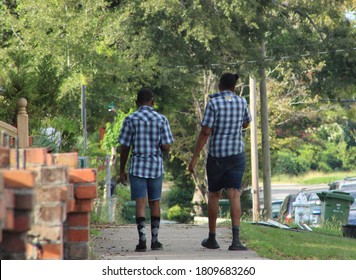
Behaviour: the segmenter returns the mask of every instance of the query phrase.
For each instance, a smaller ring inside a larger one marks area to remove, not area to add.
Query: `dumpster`
[[[350,209],[350,205],[353,203],[354,199],[349,193],[337,191],[331,191],[329,192],[322,192],[317,194],[322,202],[322,208],[321,212],[323,221],[336,222],[341,222],[342,224],[346,224],[348,220],[349,211]]]
[[[219,215],[218,213],[219,218],[226,218],[229,214],[230,216],[230,204],[228,199],[220,199],[219,202]]]
[[[302,191],[301,191],[296,198],[295,202],[292,203],[294,210],[295,223],[309,223],[310,221],[310,206],[308,203],[307,198],[304,192]]]
[[[136,222],[136,201],[128,201],[124,203],[123,211],[123,215],[127,223],[135,224]],[[150,209],[148,205],[146,205],[145,213],[146,215],[146,222],[150,221]]]

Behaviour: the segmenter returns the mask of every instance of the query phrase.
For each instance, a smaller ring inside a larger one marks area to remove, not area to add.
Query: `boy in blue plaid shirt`
[[[163,179],[163,157],[162,152],[169,151],[170,145],[173,141],[173,137],[170,128],[169,123],[166,117],[154,111],[153,107],[154,103],[153,94],[149,89],[141,89],[138,93],[136,102],[138,109],[137,111],[125,118],[120,132],[119,141],[121,145],[120,150],[120,182],[126,185],[127,177],[125,167],[131,147],[131,155],[129,172],[131,192],[131,199],[136,201],[136,218],[137,228],[139,235],[139,243],[136,247],[136,251],[146,251],[146,227],[145,210],[148,198],[151,216],[151,250],[162,250],[163,246],[158,240],[158,233],[160,222],[160,202]]]
[[[206,107],[204,117],[201,124],[201,130],[197,142],[193,156],[189,165],[189,171],[193,173],[200,152],[210,136],[208,155],[206,166],[208,181],[208,188],[209,192],[208,201],[209,231],[209,237],[202,242],[202,246],[211,249],[216,249],[220,247],[215,238],[216,234],[216,223],[218,212],[219,201],[222,189],[226,189],[228,198],[230,203],[230,212],[231,216],[233,240],[228,250],[248,250],[239,240],[240,221],[241,215],[240,197],[241,193],[242,179],[246,165],[242,129],[247,127],[251,121],[251,117],[246,100],[244,98],[237,96],[234,92],[238,78],[238,74],[225,73],[220,77],[219,88],[220,92],[210,95],[210,99]]]

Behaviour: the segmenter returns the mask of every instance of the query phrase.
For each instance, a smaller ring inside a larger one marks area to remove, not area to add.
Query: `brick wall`
[[[0,259],[89,259],[90,223],[90,213],[93,209],[93,200],[97,195],[97,178],[95,169],[78,169],[78,153],[49,154],[44,148],[13,149],[9,150],[1,148],[0,153]]]

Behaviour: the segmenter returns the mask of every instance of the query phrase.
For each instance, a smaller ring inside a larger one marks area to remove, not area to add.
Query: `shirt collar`
[[[227,90],[224,90],[226,91],[222,91],[214,94],[209,95],[210,98],[222,97],[230,95],[234,95],[236,94],[231,91]]]
[[[141,106],[137,109],[140,111],[153,111],[153,107],[146,105],[142,105],[144,106]]]

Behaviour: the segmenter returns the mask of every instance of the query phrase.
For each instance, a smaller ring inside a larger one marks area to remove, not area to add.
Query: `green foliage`
[[[244,189],[241,194],[240,201],[241,205],[242,215],[249,216],[251,216],[252,212],[253,203],[252,202],[252,196],[251,189]]]
[[[167,115],[175,138],[171,151],[172,165],[166,165],[178,187],[195,187],[186,168],[192,153],[207,95],[216,89],[216,78],[224,71],[239,72],[241,77],[238,89],[245,97],[248,93],[248,76],[253,75],[258,79],[261,55],[258,49],[262,42],[266,42],[267,58],[265,62],[268,78],[269,114],[273,174],[299,174],[309,170],[348,170],[356,165],[355,116],[355,103],[338,102],[343,99],[355,99],[355,52],[349,50],[355,40],[356,30],[353,23],[345,19],[345,11],[352,6],[352,0],[324,4],[319,1],[304,1],[302,6],[294,1],[187,1],[161,0],[129,1],[84,0],[80,2],[59,0],[30,0],[26,1],[2,1],[0,5],[0,119],[16,126],[17,99],[27,97],[31,131],[39,136],[41,128],[50,126],[62,132],[61,150],[66,151],[78,150],[83,155],[83,142],[80,123],[80,90],[82,85],[86,85],[88,133],[95,135],[90,141],[88,150],[98,157],[117,145],[117,138],[122,119],[132,106],[133,96],[141,86],[150,86],[156,94],[157,110]],[[205,182],[204,157],[203,152],[196,169],[200,182]],[[107,133],[100,149],[97,130],[108,123]],[[107,107],[112,102],[119,112],[114,123],[108,122],[112,116]],[[251,180],[247,169],[243,184],[247,186]],[[324,99],[332,97],[331,103]]]
[[[110,153],[112,147],[116,147],[119,145],[118,140],[123,121],[128,115],[134,112],[133,108],[127,113],[125,113],[119,110],[116,115],[113,123],[107,123],[106,125],[106,129],[104,138],[102,144],[102,148],[108,153]]]
[[[309,168],[309,162],[306,160],[297,156],[296,154],[290,151],[286,150],[281,150],[283,151],[278,151],[277,154],[275,162],[274,169],[275,174],[283,174],[296,175],[305,173]]]
[[[339,170],[342,168],[342,164],[343,160],[339,158],[339,145],[338,145],[334,143],[327,143],[325,149],[326,150],[321,151],[320,156],[319,169],[322,171],[329,172],[333,170]]]
[[[189,213],[191,213],[191,209],[187,207],[181,207],[180,205],[176,205],[168,209],[167,214],[167,218],[170,220],[176,221],[180,223],[185,223],[190,222],[193,220],[193,216]]]
[[[165,198],[165,202],[167,203],[168,207],[173,207],[174,205],[178,205],[184,208],[193,206],[192,205],[192,199],[194,190],[194,186],[190,188],[184,187],[172,186],[174,187],[171,187],[167,194]]]

